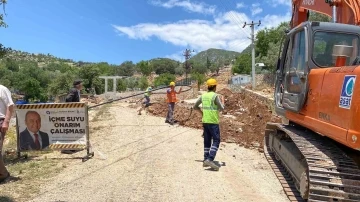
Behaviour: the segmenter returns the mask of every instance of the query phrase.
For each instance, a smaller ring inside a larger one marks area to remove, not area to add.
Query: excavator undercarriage
[[[286,194],[291,201],[336,201],[351,202],[360,201],[360,170],[359,165],[342,150],[331,140],[326,138],[295,124],[290,122],[289,125],[274,123],[268,123],[266,128],[264,150],[266,157],[283,187]]]

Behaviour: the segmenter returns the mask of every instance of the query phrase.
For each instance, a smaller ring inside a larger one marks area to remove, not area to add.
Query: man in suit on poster
[[[25,123],[27,128],[23,131],[20,134],[20,149],[23,150],[40,150],[45,148],[49,146],[49,137],[47,133],[40,131],[41,125],[41,118],[39,114],[35,111],[28,111],[25,116]]]

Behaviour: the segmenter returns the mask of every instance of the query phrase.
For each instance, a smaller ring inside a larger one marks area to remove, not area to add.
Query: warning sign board
[[[18,151],[27,151],[36,150],[53,149],[64,150],[68,149],[75,150],[79,150],[87,148],[88,137],[88,119],[87,106],[83,103],[58,103],[52,104],[39,104],[17,105],[16,108],[17,129],[18,139]]]

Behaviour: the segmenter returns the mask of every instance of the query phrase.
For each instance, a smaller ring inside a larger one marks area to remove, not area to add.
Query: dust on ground
[[[263,141],[265,128],[267,122],[281,122],[280,118],[273,115],[270,106],[250,94],[245,95],[244,93],[233,93],[228,89],[224,88],[218,92],[218,93],[224,96],[225,100],[225,110],[221,114],[220,124],[221,136],[222,141],[230,143],[236,143],[247,148],[256,148],[263,152]],[[179,125],[200,129],[202,129],[201,114],[194,110],[189,119],[191,105],[187,105],[183,103],[178,103],[175,108],[174,118],[179,121]],[[167,111],[167,105],[164,99],[163,101],[155,103],[149,107],[148,111],[156,116],[166,117]]]
[[[39,187],[41,191],[29,200],[34,201],[180,201],[251,201],[262,202],[271,201],[284,202],[288,201],[279,182],[268,164],[263,154],[256,151],[239,147],[234,144],[222,143],[216,159],[222,166],[218,172],[202,167],[203,151],[203,141],[200,130],[179,126],[170,126],[164,122],[163,118],[146,115],[138,116],[135,109],[129,109],[125,103],[118,103],[111,106],[108,111],[90,123],[92,130],[91,142],[96,153],[94,158],[84,163],[75,160],[59,174]],[[105,158],[101,159],[100,151]]]

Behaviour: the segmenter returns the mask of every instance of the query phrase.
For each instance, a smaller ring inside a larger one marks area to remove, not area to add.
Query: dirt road
[[[218,172],[212,171],[202,167],[203,149],[201,131],[178,126],[170,126],[165,124],[163,118],[155,117],[146,115],[138,116],[136,110],[127,108],[124,104],[120,103],[109,108],[110,113],[105,113],[91,122],[91,140],[95,153],[95,158],[83,163],[79,160],[74,161],[51,181],[42,185],[40,193],[31,201],[142,201],[146,202],[159,201],[227,201],[231,202],[238,201],[246,202],[254,201],[258,202],[267,201],[283,202],[288,201],[279,183],[262,154],[254,150],[250,150],[239,147],[234,144],[222,144],[216,159],[223,165]],[[81,156],[81,154],[73,154],[73,156]]]

